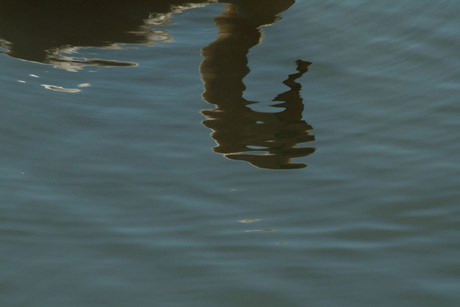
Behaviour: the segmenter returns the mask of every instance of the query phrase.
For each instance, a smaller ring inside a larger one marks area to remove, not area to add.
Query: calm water
[[[193,5],[182,1],[46,1],[1,1],[0,13],[0,306],[457,306],[460,302],[460,119],[460,2],[452,0],[350,1],[287,0],[235,1],[230,5],[197,1]]]

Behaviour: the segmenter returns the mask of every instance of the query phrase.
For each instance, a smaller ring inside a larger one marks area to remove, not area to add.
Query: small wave
[[[74,93],[81,92],[81,90],[80,89],[70,88],[64,88],[60,86],[53,85],[42,84],[40,85],[47,89],[55,91],[70,93]]]

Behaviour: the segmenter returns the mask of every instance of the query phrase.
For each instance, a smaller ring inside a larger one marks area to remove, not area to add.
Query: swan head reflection
[[[259,168],[276,169],[294,169],[307,167],[305,163],[291,163],[292,158],[304,157],[311,154],[316,150],[312,147],[296,147],[300,144],[313,141],[315,137],[310,134],[311,126],[301,118],[304,107],[300,93],[301,85],[294,81],[303,75],[311,63],[305,61],[297,60],[297,73],[290,74],[284,82],[290,89],[276,96],[273,101],[279,102],[271,106],[285,109],[277,112],[259,112],[250,108],[248,103],[244,98],[227,95],[228,91],[221,91],[203,96],[214,99],[207,101],[216,105],[216,109],[203,110],[202,114],[207,118],[202,123],[213,131],[211,135],[218,145],[212,149],[230,159],[246,161]],[[205,91],[214,91],[215,87],[209,87]]]

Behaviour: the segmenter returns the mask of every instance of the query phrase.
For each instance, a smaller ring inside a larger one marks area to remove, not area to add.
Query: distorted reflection
[[[291,74],[283,83],[288,86],[289,90],[276,96],[273,101],[280,102],[272,106],[285,109],[278,112],[258,112],[250,108],[248,104],[255,103],[242,98],[245,87],[243,79],[249,72],[247,56],[249,49],[259,43],[262,36],[260,26],[276,21],[278,13],[290,6],[292,1],[265,1],[262,8],[269,7],[269,10],[251,9],[251,5],[238,3],[227,5],[227,10],[215,19],[218,27],[218,39],[202,50],[203,60],[200,70],[204,84],[203,98],[209,103],[215,105],[215,109],[203,110],[202,114],[207,118],[202,123],[207,127],[213,129],[212,136],[218,145],[212,149],[230,159],[246,161],[257,167],[271,169],[288,169],[303,168],[307,164],[290,162],[292,158],[303,157],[313,153],[315,149],[311,147],[295,147],[299,144],[315,140],[313,136],[308,132],[313,128],[302,119],[302,114],[304,107],[300,93],[301,85],[294,81],[301,77],[308,69],[310,62],[297,60],[297,73]]]
[[[57,68],[76,71],[88,66],[137,66],[136,62],[80,57],[79,48],[123,48],[127,44],[155,45],[159,43],[172,41],[169,31],[163,25],[167,24],[173,15],[184,10],[219,2],[226,3],[226,9],[216,20],[218,31],[218,39],[202,50],[203,59],[200,70],[204,86],[203,98],[209,103],[215,105],[215,109],[202,111],[206,119],[202,123],[213,130],[212,136],[218,145],[213,149],[231,159],[246,161],[257,167],[273,169],[290,169],[306,167],[301,163],[292,163],[291,158],[307,156],[315,151],[313,147],[296,147],[315,138],[308,132],[313,128],[302,119],[303,103],[300,94],[301,85],[296,82],[307,70],[310,62],[297,60],[297,73],[290,74],[284,83],[290,89],[273,98],[278,103],[272,106],[283,110],[276,112],[256,112],[248,106],[251,102],[242,98],[245,87],[243,79],[249,72],[247,54],[251,48],[262,41],[260,27],[276,23],[281,12],[293,5],[294,0],[135,0],[128,1],[114,0],[70,0],[66,1],[54,0],[43,1],[25,0],[0,0],[0,52],[19,59],[53,65]],[[58,85],[42,84],[45,89],[69,93],[81,92],[81,88],[65,88]]]

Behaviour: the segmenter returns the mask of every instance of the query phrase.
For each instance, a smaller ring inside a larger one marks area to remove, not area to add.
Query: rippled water
[[[94,1],[0,1],[0,306],[457,306],[460,301],[460,174],[459,117],[460,3],[450,0],[435,2],[422,0],[376,1],[234,0],[230,6],[216,1]]]

